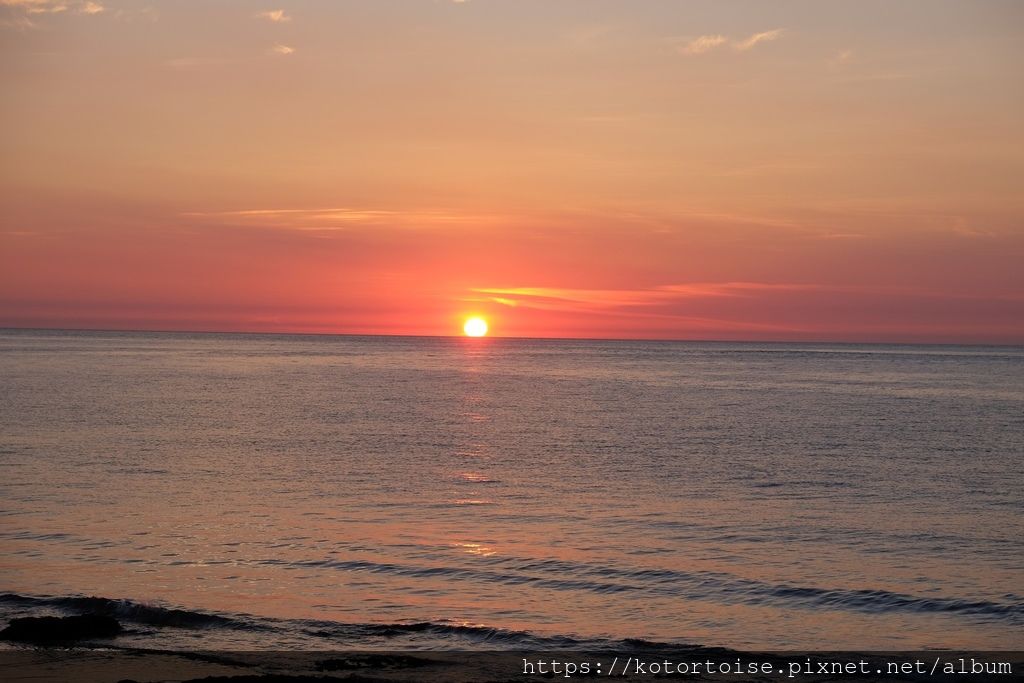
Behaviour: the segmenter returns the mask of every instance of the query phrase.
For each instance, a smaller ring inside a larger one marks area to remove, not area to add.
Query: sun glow
[[[482,317],[471,317],[465,321],[463,328],[465,335],[472,337],[481,337],[486,335],[488,331],[488,324]]]

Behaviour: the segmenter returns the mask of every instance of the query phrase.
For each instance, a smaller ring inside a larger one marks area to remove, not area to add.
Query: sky
[[[940,0],[803,2],[607,0],[249,0],[0,0],[0,327],[457,335],[467,315],[483,315],[497,336],[1024,344],[1024,3]]]

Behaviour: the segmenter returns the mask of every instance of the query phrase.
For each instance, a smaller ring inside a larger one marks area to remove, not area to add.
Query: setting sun
[[[481,337],[486,335],[488,331],[488,324],[482,317],[471,317],[464,322],[463,330],[466,335],[472,337]]]

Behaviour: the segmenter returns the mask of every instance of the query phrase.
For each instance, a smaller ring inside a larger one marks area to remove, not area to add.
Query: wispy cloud
[[[505,288],[483,288],[471,290],[477,294],[485,295],[492,301],[503,305],[547,309],[602,309],[654,305],[684,299],[719,297],[747,297],[766,292],[818,290],[821,286],[809,284],[739,282],[689,283],[667,285],[645,289],[578,289],[535,287]]]
[[[702,35],[689,40],[677,48],[681,54],[692,55],[698,55],[722,48],[729,47],[736,51],[744,52],[752,49],[759,44],[776,40],[784,33],[785,29],[779,28],[753,34],[743,39],[732,39],[720,34],[714,34]]]
[[[624,315],[647,318],[669,318],[680,321],[731,324],[727,319],[694,318],[687,311],[709,311],[707,300],[716,300],[711,309],[749,311],[763,300],[781,297],[803,297],[803,301],[813,301],[818,294],[859,298],[895,297],[925,300],[981,300],[1018,302],[1024,300],[1019,293],[980,296],[976,294],[934,290],[925,288],[877,285],[853,285],[751,282],[737,281],[689,283],[659,286],[645,289],[579,289],[548,287],[488,288],[470,289],[465,302],[500,304],[509,307],[566,313],[582,313],[596,315]],[[732,322],[742,327],[760,326],[745,318]]]
[[[22,29],[35,28],[34,18],[65,13],[87,15],[95,15],[105,11],[105,7],[98,2],[82,0],[0,0],[0,8],[4,8],[7,16],[0,16],[0,26],[7,26]]]
[[[460,213],[431,209],[410,210],[367,209],[347,207],[267,209],[249,209],[229,211],[207,211],[187,212],[181,215],[188,217],[214,220],[269,229],[299,231],[323,232],[356,229],[361,226],[374,227],[409,228],[448,226],[456,227],[465,226],[478,227],[482,225],[500,223],[505,219],[499,215]]]
[[[68,9],[68,3],[60,0],[0,0],[0,6],[15,8],[22,11],[27,14],[53,14],[63,12]]]
[[[290,55],[294,53],[295,49],[289,46],[282,44],[275,44],[271,49],[271,54],[282,55]]]
[[[258,18],[277,23],[291,22],[292,18],[291,16],[287,15],[285,11],[281,9],[274,10],[268,10],[260,12],[255,15]]]
[[[728,39],[724,36],[720,35],[703,35],[694,39],[684,46],[679,49],[681,53],[694,55],[705,53],[726,43]]]
[[[311,209],[300,208],[290,209],[249,209],[226,211],[198,212],[187,212],[182,215],[194,217],[213,217],[251,219],[265,219],[279,221],[292,218],[299,218],[304,220],[321,221],[361,222],[389,216],[397,215],[397,212],[384,210],[364,210],[345,207],[338,208],[330,207]]]
[[[774,30],[756,33],[743,40],[733,43],[733,47],[738,50],[743,51],[749,50],[759,44],[759,43],[773,41],[783,34],[784,29],[772,29]]]

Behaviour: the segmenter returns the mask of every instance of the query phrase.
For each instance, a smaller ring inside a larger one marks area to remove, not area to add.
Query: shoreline
[[[398,682],[504,683],[527,680],[590,680],[611,676],[624,681],[659,679],[718,681],[801,681],[812,683],[841,679],[845,681],[884,681],[956,680],[961,681],[1020,680],[1024,667],[1024,652],[962,652],[948,651],[894,652],[749,653],[713,648],[681,648],[673,652],[638,649],[628,652],[569,650],[539,652],[513,651],[470,652],[450,650],[416,651],[315,651],[198,652],[94,647],[29,647],[0,651],[0,667],[7,682],[153,683],[171,681],[182,683],[297,683],[343,681],[351,683]]]

